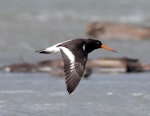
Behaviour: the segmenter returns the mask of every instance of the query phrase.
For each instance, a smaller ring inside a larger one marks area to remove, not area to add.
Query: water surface
[[[55,116],[77,116],[75,115],[82,116],[84,115],[89,116],[106,116],[110,115],[115,116],[150,116],[150,95],[149,88],[150,82],[149,73],[133,74],[112,74],[114,75],[107,74],[103,74],[99,75],[95,74],[91,76],[87,81],[83,79],[76,90],[70,95],[66,92],[65,87],[65,83],[63,78],[56,78],[52,77],[48,74],[37,74],[0,74],[0,115],[5,116],[3,115],[18,116]]]

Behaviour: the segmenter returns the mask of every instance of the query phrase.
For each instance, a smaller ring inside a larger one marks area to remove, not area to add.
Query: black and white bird
[[[69,93],[70,94],[73,92],[79,83],[82,77],[85,67],[85,66],[88,56],[89,53],[96,49],[101,48],[112,51],[112,52],[116,52],[116,51],[102,44],[101,41],[92,39],[85,39],[80,38],[76,39],[70,40],[63,42],[62,42],[47,48],[42,50],[36,51],[37,52],[46,54],[55,53],[61,53],[64,64],[65,79],[66,81],[67,90]]]

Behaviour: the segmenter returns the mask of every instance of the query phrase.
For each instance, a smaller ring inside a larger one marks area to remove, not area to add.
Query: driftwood
[[[94,22],[90,24],[87,27],[86,32],[88,37],[91,38],[107,38],[111,39],[114,38],[116,39],[125,38],[142,39],[150,39],[150,28],[142,26],[133,25],[117,23],[105,22]]]
[[[86,68],[84,73],[84,77],[88,77],[92,72],[93,71],[99,73],[101,72],[106,73],[124,73],[135,72],[139,72],[150,71],[150,65],[148,64],[144,64],[140,63],[137,59],[121,58],[102,58],[100,59],[91,59],[87,61],[87,63]],[[35,64],[24,63],[18,64],[14,64],[6,66],[1,67],[0,69],[1,71],[10,72],[42,72],[51,73],[51,75],[56,76],[64,76],[63,65],[63,64],[62,60],[58,59],[56,60],[51,60],[39,62]]]

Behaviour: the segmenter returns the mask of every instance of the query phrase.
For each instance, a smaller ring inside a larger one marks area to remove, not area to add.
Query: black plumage
[[[89,39],[85,39],[79,38],[81,39],[76,39],[67,41],[60,43],[57,44],[51,47],[47,48],[43,50],[38,51],[36,52],[42,53],[46,53],[46,54],[50,53],[54,53],[59,52],[61,53],[64,64],[65,79],[66,81],[67,90],[69,93],[69,94],[73,92],[79,83],[81,79],[84,72],[85,67],[88,56],[89,53],[96,49],[101,48],[102,48],[116,52],[116,51],[102,44],[99,40]]]

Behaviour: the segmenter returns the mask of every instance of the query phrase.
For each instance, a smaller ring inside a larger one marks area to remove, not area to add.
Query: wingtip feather
[[[72,90],[68,90],[67,88],[67,90],[70,96],[70,94],[74,91]]]

